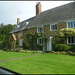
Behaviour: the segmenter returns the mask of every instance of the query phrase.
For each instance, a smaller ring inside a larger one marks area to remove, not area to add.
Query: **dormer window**
[[[26,22],[26,24],[27,26],[29,22]]]
[[[18,29],[20,25],[17,25],[17,27]]]
[[[24,22],[23,25],[28,25],[29,22]]]
[[[38,27],[37,29],[37,33],[43,33],[43,27]]]

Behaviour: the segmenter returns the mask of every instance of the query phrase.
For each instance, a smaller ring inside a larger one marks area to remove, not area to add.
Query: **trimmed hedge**
[[[55,44],[54,47],[54,49],[52,50],[57,51],[66,51],[70,50],[70,46],[65,44]]]
[[[75,52],[75,45],[70,45],[70,51]]]

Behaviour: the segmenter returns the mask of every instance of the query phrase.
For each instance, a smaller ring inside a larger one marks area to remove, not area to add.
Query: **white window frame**
[[[75,43],[70,43],[69,44],[68,38],[67,36],[67,44],[73,45],[74,44],[75,44]],[[71,36],[74,38],[75,36]],[[71,40],[71,37],[70,38]],[[75,42],[75,39],[74,40]]]
[[[20,35],[21,36],[23,36],[23,32],[21,30]]]
[[[30,22],[26,22],[26,25],[30,24],[28,23]]]
[[[38,38],[37,39],[37,44],[41,45],[43,44],[43,42],[42,38]],[[42,43],[40,44],[38,41],[40,39],[42,40]]]
[[[70,23],[70,28],[74,28],[75,28],[74,25],[75,20],[73,20],[69,21],[67,21],[67,28],[69,28],[68,26],[68,22]],[[71,22],[73,23],[73,27],[71,27]]]
[[[57,31],[58,27],[57,23],[53,24],[51,24],[50,27],[50,31]],[[53,26],[57,25],[57,29],[52,30],[51,26],[55,25]]]
[[[19,39],[19,46],[23,46],[23,39]]]
[[[44,33],[44,27],[42,26],[38,27],[37,28],[37,33]],[[41,28],[43,29],[42,32],[39,32],[38,29]]]
[[[18,29],[20,26],[20,25],[16,25]]]

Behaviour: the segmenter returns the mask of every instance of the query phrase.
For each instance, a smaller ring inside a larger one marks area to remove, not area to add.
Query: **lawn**
[[[32,53],[24,53],[16,52],[12,52],[0,51],[0,61],[10,59],[21,57],[32,55],[35,55]]]
[[[75,56],[65,55],[58,54],[54,54],[44,53],[46,54],[41,54],[39,55],[26,58],[19,59],[15,60],[8,61],[1,63],[0,62],[0,66],[5,67],[3,68],[7,68],[13,71],[15,71],[22,74],[75,74]],[[12,52],[18,55],[17,56],[18,57],[19,56],[20,58],[21,54],[23,57],[23,54],[25,54],[26,56],[26,53],[20,53],[17,52],[15,53],[16,52]],[[11,53],[7,52],[9,53],[5,52],[7,53],[4,52],[3,56],[4,54],[5,56],[8,55],[10,56],[8,57],[12,57]],[[0,58],[1,58],[1,60],[2,60],[3,57],[3,59],[4,61],[4,56],[2,57],[2,59],[1,57]],[[1,51],[0,54],[0,56],[1,56],[2,55]],[[28,56],[29,54],[30,56],[30,53],[27,53]],[[36,53],[31,53],[34,54]],[[14,56],[16,57],[16,55]],[[20,54],[20,56],[19,55]]]

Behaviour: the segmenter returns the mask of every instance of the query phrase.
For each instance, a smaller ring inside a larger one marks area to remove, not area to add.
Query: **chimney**
[[[41,13],[41,4],[42,3],[38,2],[36,4],[36,16]]]
[[[20,18],[17,18],[17,24],[21,23],[20,22]]]

